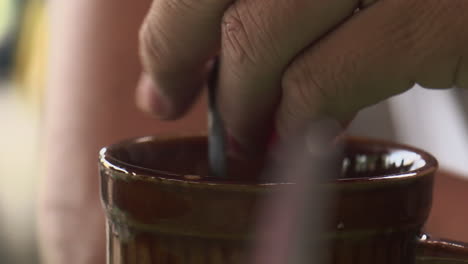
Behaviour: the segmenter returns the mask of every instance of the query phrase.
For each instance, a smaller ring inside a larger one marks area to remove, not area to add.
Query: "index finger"
[[[189,107],[203,85],[207,72],[209,60],[218,52],[220,43],[220,29],[221,21],[224,11],[233,0],[165,0],[161,1],[154,1],[146,17],[140,33],[140,52],[144,70],[151,78],[155,85],[141,87],[143,94],[154,93],[158,96],[147,96],[142,104],[155,105],[150,100],[161,100],[165,103],[155,103],[159,105],[165,105],[165,110],[158,113],[162,118],[174,119],[182,115]]]

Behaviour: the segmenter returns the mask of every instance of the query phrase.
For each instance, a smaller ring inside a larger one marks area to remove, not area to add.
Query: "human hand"
[[[140,106],[164,119],[176,119],[185,113],[202,87],[209,72],[211,58],[219,54],[221,58],[219,85],[219,103],[226,126],[231,136],[235,138],[246,152],[262,149],[273,124],[281,139],[285,139],[303,129],[312,121],[325,116],[343,122],[351,119],[360,109],[407,90],[417,83],[427,88],[468,87],[468,0],[392,0],[364,1],[242,0],[197,1],[191,0],[154,1],[141,32],[141,54],[145,70],[152,80],[151,84],[145,83],[138,88]],[[353,13],[360,6],[361,11]]]

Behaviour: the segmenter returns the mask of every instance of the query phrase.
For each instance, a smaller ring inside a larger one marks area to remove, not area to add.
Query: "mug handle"
[[[424,234],[420,236],[417,247],[416,262],[418,264],[459,264],[468,263],[468,243],[432,238],[430,235]]]

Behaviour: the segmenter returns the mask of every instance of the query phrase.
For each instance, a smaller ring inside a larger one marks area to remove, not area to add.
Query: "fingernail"
[[[170,114],[170,107],[167,99],[163,97],[157,89],[152,79],[148,75],[144,73],[141,78],[138,85],[137,90],[137,105],[144,111],[158,118],[163,119],[167,119]]]

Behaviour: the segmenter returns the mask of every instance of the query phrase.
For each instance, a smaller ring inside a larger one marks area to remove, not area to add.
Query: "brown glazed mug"
[[[193,264],[247,264],[245,257],[252,237],[252,226],[258,210],[258,201],[293,184],[268,182],[259,183],[247,180],[251,170],[240,167],[237,173],[246,174],[238,180],[223,180],[200,176],[207,175],[206,148],[206,138],[202,136],[174,137],[147,137],[127,141],[102,149],[100,153],[100,163],[102,202],[107,216],[107,263],[118,264],[122,263]],[[462,243],[432,239],[421,231],[431,209],[433,178],[438,162],[428,153],[408,146],[368,139],[348,138],[346,143],[342,178],[323,185],[335,193],[336,207],[329,224],[326,237],[330,252],[329,263],[342,264],[359,264],[468,263],[468,251]]]

